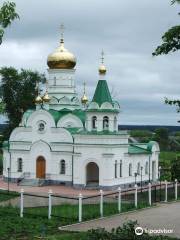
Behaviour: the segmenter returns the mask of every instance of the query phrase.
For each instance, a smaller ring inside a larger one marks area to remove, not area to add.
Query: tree
[[[180,156],[177,155],[176,158],[172,163],[171,171],[172,177],[173,182],[176,178],[179,182],[180,180]]]
[[[168,150],[169,137],[168,129],[166,128],[159,128],[155,130],[155,133],[153,137],[153,140],[157,141],[159,143],[161,151],[162,150]]]
[[[164,34],[162,37],[162,44],[158,46],[152,54],[153,56],[157,56],[163,54],[167,54],[171,52],[174,52],[180,49],[180,25],[178,25],[171,28],[166,32]],[[172,0],[171,2],[172,4],[176,3],[180,4],[180,0]]]
[[[178,25],[171,28],[166,32],[164,34],[162,37],[162,44],[158,46],[152,54],[154,56],[156,56],[164,54],[169,54],[167,53],[178,51],[180,48],[180,25]],[[171,100],[167,98],[165,98],[165,102],[166,104],[173,105],[177,107],[177,112],[180,112],[180,100],[178,99]],[[171,3],[172,4],[176,4],[174,3],[180,4],[180,0],[172,0]],[[179,14],[180,16],[180,13]]]
[[[8,27],[15,19],[19,19],[19,15],[16,12],[16,4],[13,2],[9,2],[7,1],[6,3],[5,1],[0,9],[0,44],[2,43],[2,39],[4,35],[4,29]]]
[[[2,84],[0,88],[0,92],[2,93],[2,100],[4,104],[4,109],[7,115],[9,120],[9,124],[8,127],[4,133],[6,138],[7,138],[12,130],[13,129],[18,126],[21,120],[22,116],[23,113],[28,109],[34,108],[34,100],[36,96],[36,83],[39,82],[45,82],[45,76],[42,74],[28,70],[21,69],[21,71],[19,71],[12,67],[4,67],[0,69],[0,74],[2,78]]]

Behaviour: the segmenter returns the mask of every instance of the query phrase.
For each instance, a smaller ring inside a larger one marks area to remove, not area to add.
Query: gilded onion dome
[[[86,84],[84,81],[84,91],[83,95],[81,99],[81,103],[85,105],[86,105],[88,101],[88,97],[86,96],[86,92],[85,87],[86,89]]]
[[[99,69],[99,74],[101,75],[105,75],[107,71],[107,70],[104,64],[104,53],[102,50],[101,55],[101,66],[100,64],[98,71]]]
[[[50,102],[51,99],[49,95],[48,94],[47,90],[45,94],[43,97],[43,101],[47,103]]]
[[[40,95],[38,95],[35,100],[35,103],[38,104],[42,103],[43,101]]]
[[[49,55],[47,61],[47,65],[48,65],[50,69],[72,69],[74,68],[76,64],[76,60],[75,56],[64,47],[64,41],[61,37],[60,45],[54,52]]]
[[[86,104],[88,101],[88,99],[86,95],[84,94],[81,99],[82,104]]]
[[[99,74],[104,75],[105,75],[107,70],[104,64],[101,64],[99,67]]]

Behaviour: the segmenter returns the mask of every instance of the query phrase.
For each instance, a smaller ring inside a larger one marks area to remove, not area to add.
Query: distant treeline
[[[175,132],[180,131],[180,126],[171,126],[155,125],[141,125],[143,126],[139,125],[119,125],[118,128],[120,130],[148,130],[153,132],[157,129],[161,128],[165,128],[168,129],[169,132]],[[0,124],[0,134],[2,134],[3,130],[9,125],[7,124]]]
[[[153,132],[157,129],[161,128],[165,128],[168,129],[169,132],[173,132],[180,131],[180,126],[171,126],[155,125],[141,125],[143,126],[139,125],[119,125],[118,128],[120,130],[148,130]]]

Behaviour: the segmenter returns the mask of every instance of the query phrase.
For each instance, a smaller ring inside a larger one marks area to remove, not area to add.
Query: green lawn
[[[24,218],[19,218],[19,209],[11,207],[0,207],[0,226],[3,226],[3,228],[0,228],[0,233],[1,239],[17,239],[23,236],[27,237],[24,239],[33,239],[34,236],[40,236],[41,234],[50,235],[55,235],[59,232],[58,227],[64,225],[70,224],[78,221],[78,205],[71,205],[66,204],[58,206],[54,206],[52,210],[52,215],[57,215],[52,217],[51,221],[47,219],[48,211],[48,207],[28,208],[24,208]],[[89,220],[87,219],[97,218],[100,216],[99,211],[99,204],[87,204],[83,206],[83,220]],[[118,213],[117,203],[104,203],[104,216],[112,215],[113,214]],[[123,203],[122,206],[122,212],[134,209],[134,203]],[[58,239],[70,239],[71,235],[66,234],[66,238],[61,237],[60,235]],[[79,239],[79,235],[75,234],[73,239]],[[144,207],[144,205],[139,205],[138,208]]]
[[[12,191],[8,193],[8,191],[0,190],[0,202],[5,201],[10,199],[15,198],[19,196],[19,193],[15,192],[12,192]]]

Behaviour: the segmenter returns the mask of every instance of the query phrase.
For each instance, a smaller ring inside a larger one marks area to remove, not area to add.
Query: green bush
[[[135,234],[135,230],[136,226],[138,226],[136,221],[129,221],[122,226],[124,227],[118,227],[117,229],[113,229],[111,230],[113,231],[109,232],[104,229],[100,228],[101,229],[92,230],[88,231],[87,235],[87,239],[90,240],[168,240],[173,239],[175,240],[177,238],[170,238],[166,236],[150,236],[149,234],[145,233],[139,236]]]

